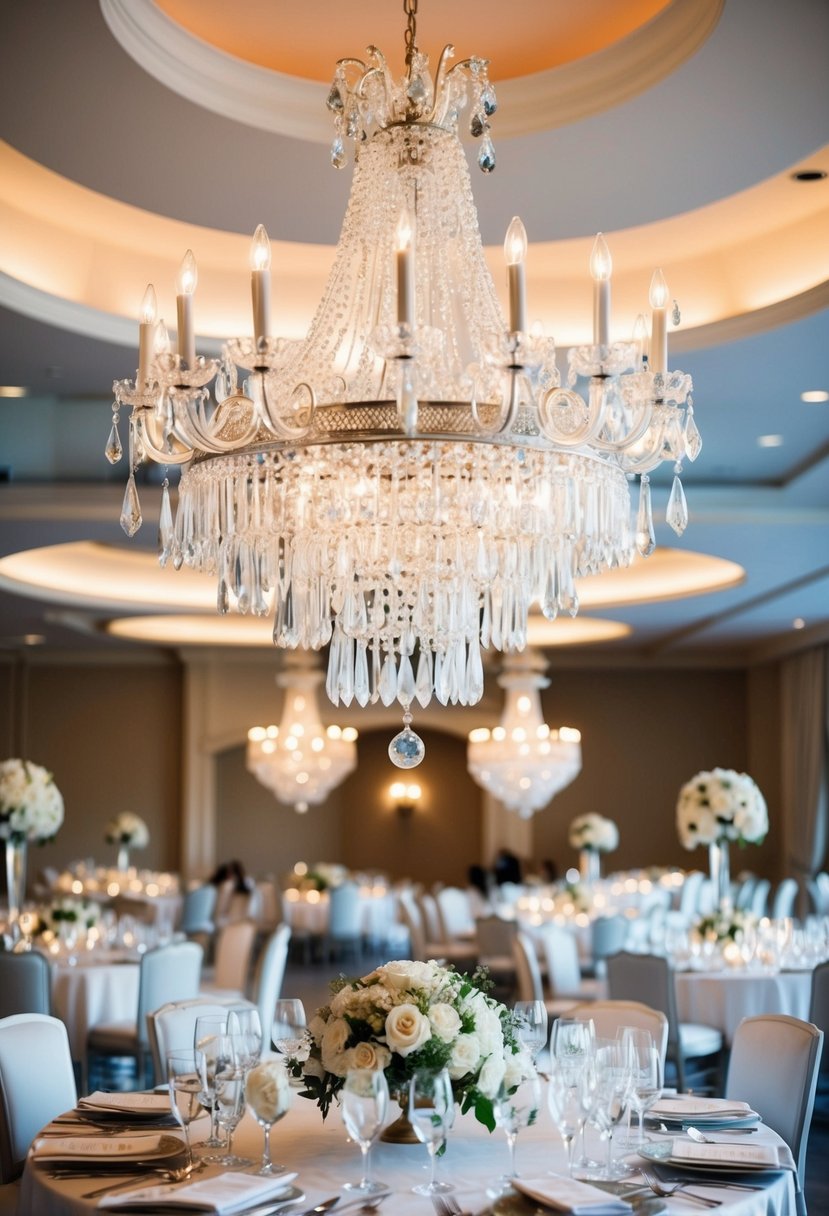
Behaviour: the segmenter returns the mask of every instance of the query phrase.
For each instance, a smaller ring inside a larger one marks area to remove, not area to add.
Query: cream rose
[[[362,1042],[344,1053],[344,1061],[347,1066],[347,1071],[354,1069],[377,1071],[384,1071],[392,1059],[389,1049],[380,1044],[376,1044],[372,1042]]]
[[[273,1122],[285,1114],[291,1104],[293,1097],[285,1065],[282,1060],[272,1059],[262,1062],[249,1071],[245,1086],[246,1100],[254,1114],[260,1119],[266,1122]]]
[[[404,1003],[393,1008],[385,1019],[385,1034],[388,1048],[405,1058],[431,1038],[431,1026],[428,1018],[423,1016],[414,1004]]]
[[[427,1015],[436,1036],[444,1042],[451,1042],[457,1035],[461,1028],[461,1020],[456,1010],[450,1004],[439,1002],[430,1007]]]
[[[385,964],[380,970],[382,974],[382,982],[386,987],[399,992],[414,988],[424,988],[430,991],[436,982],[435,967],[433,963],[405,960],[396,960]]]
[[[459,1034],[454,1044],[448,1067],[449,1075],[453,1080],[457,1080],[474,1071],[478,1064],[481,1056],[480,1045],[475,1035],[467,1033]]]
[[[345,1075],[347,1068],[344,1063],[345,1051],[345,1046],[351,1033],[348,1023],[342,1018],[332,1018],[327,1025],[321,1041],[321,1060],[325,1070],[340,1076]]]

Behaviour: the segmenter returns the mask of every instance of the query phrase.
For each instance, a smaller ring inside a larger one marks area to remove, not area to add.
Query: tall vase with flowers
[[[5,840],[6,869],[9,926],[15,936],[26,887],[27,846],[30,842],[44,843],[54,838],[64,820],[64,802],[51,773],[43,767],[23,759],[10,759],[0,763],[0,839]]]
[[[141,817],[130,811],[122,811],[107,824],[105,831],[105,842],[117,845],[118,849],[116,866],[119,871],[124,872],[129,868],[129,854],[131,849],[141,849],[147,846],[150,838],[148,827]]]
[[[577,817],[571,822],[568,837],[570,845],[579,851],[579,866],[581,879],[587,883],[598,881],[601,876],[601,854],[615,850],[618,846],[619,836],[617,824],[593,811]]]
[[[681,788],[676,809],[678,834],[683,847],[690,850],[702,845],[708,846],[710,876],[714,891],[715,907],[724,912],[731,908],[729,844],[733,841],[741,845],[761,843],[768,831],[768,812],[764,797],[751,776],[732,770],[716,768],[710,771],[700,771]]]

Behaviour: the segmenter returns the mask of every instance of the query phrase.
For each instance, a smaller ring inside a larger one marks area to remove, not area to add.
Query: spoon
[[[702,1144],[726,1144],[730,1141],[718,1140],[712,1139],[706,1136],[695,1127],[689,1126],[685,1129],[687,1134],[694,1142]],[[729,1129],[725,1134],[746,1133],[755,1129]]]

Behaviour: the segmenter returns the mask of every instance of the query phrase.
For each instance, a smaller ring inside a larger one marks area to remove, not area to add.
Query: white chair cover
[[[798,893],[798,884],[796,879],[789,877],[781,881],[776,890],[773,899],[771,915],[773,919],[781,919],[793,917],[795,909],[795,903]]]
[[[252,953],[258,926],[251,920],[239,920],[226,923],[219,931],[216,942],[215,963],[212,975],[208,983],[202,983],[201,990],[205,992],[225,991],[243,995],[247,991]]]
[[[255,989],[255,1000],[259,1013],[264,1038],[270,1035],[275,1005],[281,991],[292,931],[288,925],[281,925],[272,934],[263,948],[258,965],[258,971]]]
[[[77,1093],[67,1032],[62,1022],[47,1015],[28,1013],[9,1016],[0,1020],[0,1164],[0,1176],[5,1184],[20,1175],[27,1152],[37,1132],[55,1116],[76,1106]]]
[[[474,937],[475,927],[468,894],[465,890],[455,887],[444,887],[436,895],[438,911],[442,924],[442,938],[447,941]]]
[[[583,1003],[573,1007],[568,1016],[585,1021],[589,1019],[593,1021],[597,1036],[604,1038],[615,1038],[620,1027],[627,1026],[636,1027],[650,1031],[655,1045],[659,1051],[664,1066],[668,1043],[668,1019],[663,1013],[641,1002],[629,1000],[599,1000],[591,1002]]]
[[[165,1003],[148,1015],[148,1031],[155,1084],[164,1084],[167,1080],[166,1057],[171,1051],[192,1051],[194,1044],[195,1023],[198,1017],[210,1015],[224,1015],[232,1008],[253,1008],[254,1003],[229,996],[200,996],[190,999]],[[263,1043],[267,1032],[263,1025]]]
[[[51,968],[45,956],[37,951],[18,954],[2,951],[0,955],[0,1019],[20,1013],[38,1013],[47,1015],[51,1014]]]

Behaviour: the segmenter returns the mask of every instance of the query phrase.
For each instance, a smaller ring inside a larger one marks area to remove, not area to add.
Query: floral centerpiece
[[[131,811],[122,811],[107,824],[105,831],[105,839],[107,843],[118,845],[118,855],[117,866],[119,870],[124,871],[129,867],[129,850],[135,848],[144,848],[148,845],[150,837],[147,825],[141,817]]]
[[[26,850],[29,842],[45,843],[55,837],[64,820],[64,802],[51,773],[42,766],[20,759],[10,759],[0,763],[0,838],[5,840],[9,920],[14,926],[18,920],[26,889]]]
[[[744,773],[716,768],[711,771],[701,771],[681,788],[676,809],[678,836],[684,848],[691,850],[701,845],[709,846],[710,869],[718,907],[726,907],[730,902],[730,884],[728,850],[729,842],[736,841],[743,845],[750,843],[761,843],[768,831],[768,810],[762,794],[753,779]]]
[[[391,1093],[402,1098],[415,1071],[447,1068],[462,1112],[473,1110],[477,1119],[492,1131],[495,1126],[493,1101],[503,1083],[512,1089],[533,1070],[529,1052],[518,1040],[513,1013],[486,994],[488,983],[485,972],[476,972],[471,978],[431,962],[399,960],[386,963],[360,979],[333,981],[331,1003],[319,1009],[309,1025],[310,1047],[307,1061],[292,1061],[292,1072],[305,1080],[302,1095],[316,1101],[324,1117],[351,1068],[383,1070]]]
[[[570,845],[580,852],[580,867],[582,878],[587,881],[594,881],[600,877],[600,854],[612,851],[618,847],[619,835],[618,828],[614,822],[596,813],[587,813],[577,817],[571,822],[568,837]]]
[[[340,886],[348,878],[348,870],[344,865],[336,863],[316,863],[309,868],[302,884],[302,889],[315,889],[321,891]]]
[[[721,908],[711,914],[701,917],[694,922],[692,929],[694,936],[699,940],[715,942],[721,944],[727,941],[735,941],[747,931],[756,927],[758,919],[753,913],[739,909]]]
[[[60,936],[61,926],[66,925],[86,930],[96,925],[100,919],[101,913],[100,905],[92,901],[67,897],[53,901],[51,905],[41,912],[42,928],[51,930],[56,936]]]

